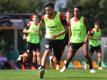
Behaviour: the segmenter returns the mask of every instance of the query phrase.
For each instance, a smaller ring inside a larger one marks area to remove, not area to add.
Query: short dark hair
[[[99,21],[95,21],[94,24],[100,25],[100,22]]]
[[[46,2],[44,5],[44,7],[48,7],[48,6],[52,8],[54,8],[54,4],[51,2]]]
[[[78,8],[80,12],[81,10],[82,12],[82,7],[79,5],[75,5],[74,8]]]
[[[100,25],[100,20],[97,18],[94,19],[94,24],[96,24]]]

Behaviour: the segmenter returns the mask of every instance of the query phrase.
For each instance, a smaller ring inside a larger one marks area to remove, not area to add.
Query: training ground
[[[40,79],[39,76],[39,70],[32,71],[30,70],[23,71],[21,70],[0,70],[0,80],[107,80],[107,68],[102,69],[104,70],[97,70],[96,68],[96,73],[93,74],[88,71],[90,70],[78,69],[69,69],[62,73],[61,73],[58,71],[54,69],[46,69],[45,75],[43,79]]]

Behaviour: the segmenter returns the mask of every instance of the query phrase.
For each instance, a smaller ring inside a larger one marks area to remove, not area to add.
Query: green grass
[[[90,70],[78,69],[69,69],[62,73],[60,73],[60,72],[53,69],[47,69],[45,73],[44,79],[42,79],[43,80],[107,80],[107,69],[100,70],[96,70],[96,73],[92,74],[88,71]],[[0,70],[0,80],[37,80],[41,80],[41,79],[39,79],[39,72],[38,70],[34,71],[26,70],[27,71],[15,70]]]

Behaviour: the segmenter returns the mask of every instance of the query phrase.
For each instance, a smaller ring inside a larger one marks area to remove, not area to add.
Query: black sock
[[[41,69],[45,69],[45,67],[43,66],[41,66]]]
[[[101,62],[99,62],[99,67],[101,67]]]
[[[91,57],[90,59],[89,55],[87,55],[85,56],[89,65],[90,69],[93,69]]]
[[[38,64],[37,67],[40,67],[42,65]]]

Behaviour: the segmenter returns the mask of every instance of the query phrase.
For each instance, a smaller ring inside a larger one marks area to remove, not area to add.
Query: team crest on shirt
[[[46,43],[45,48],[49,48],[49,44],[47,44]]]

